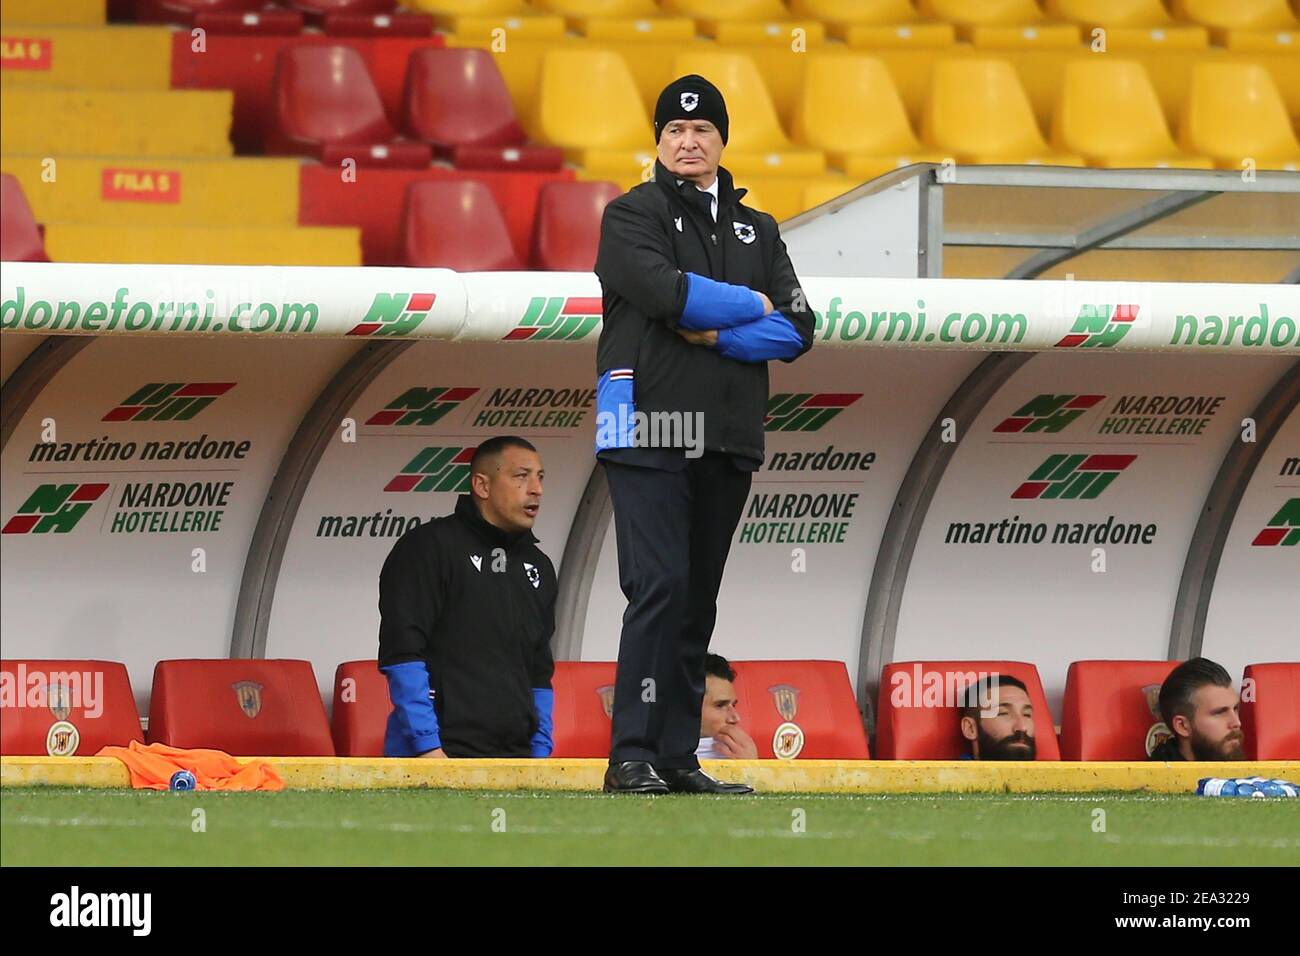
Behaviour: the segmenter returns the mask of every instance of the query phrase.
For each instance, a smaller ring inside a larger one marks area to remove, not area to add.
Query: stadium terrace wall
[[[547,497],[536,532],[565,580],[590,579],[590,600],[556,643],[567,657],[612,659],[622,610],[610,537],[577,567],[561,561],[592,467],[594,342],[599,330],[599,285],[590,274],[456,274],[443,270],[5,264],[0,298],[5,396],[35,393],[8,434],[0,464],[0,557],[6,569],[0,612],[5,657],[108,657],[126,661],[143,711],[155,660],[246,652],[310,659],[324,688],[340,660],[373,656],[377,636],[376,575],[392,540],[413,521],[448,512],[465,480],[465,452],[491,433],[524,433],[540,446],[548,467]],[[957,446],[921,531],[898,622],[893,658],[1018,657],[1037,662],[1055,704],[1068,661],[1085,657],[1163,657],[1185,552],[1211,480],[1247,415],[1296,360],[1300,289],[1283,286],[806,277],[806,294],[819,316],[816,349],[794,365],[772,363],[767,462],[755,477],[723,587],[715,646],[730,657],[840,658],[857,674],[864,609],[883,528],[914,455],[949,399],[991,350],[1038,352],[996,392]],[[1231,663],[1296,656],[1284,639],[1300,551],[1251,543],[1279,512],[1290,523],[1295,513],[1271,503],[1297,481],[1278,472],[1298,454],[1294,413],[1265,454],[1228,539],[1204,641],[1206,652],[1232,645]],[[268,491],[308,410],[355,356],[389,342],[410,344],[384,361],[334,422],[299,503],[286,513]],[[289,522],[264,630],[250,642],[235,610],[258,523],[268,513]],[[36,344],[49,332],[93,335],[84,349],[32,382]],[[1105,537],[1106,572],[1093,572],[1094,548]]]

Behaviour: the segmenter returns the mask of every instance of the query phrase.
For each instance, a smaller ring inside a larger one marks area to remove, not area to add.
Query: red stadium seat
[[[1300,760],[1300,662],[1249,664],[1244,671],[1240,713],[1245,737],[1244,746],[1246,757],[1253,760]]]
[[[399,12],[390,14],[332,13],[324,18],[324,32],[329,36],[412,37],[431,37],[434,31],[434,18],[426,13]]]
[[[868,759],[866,737],[845,666],[839,661],[733,661],[741,726],[754,737],[761,759],[774,758],[773,744],[778,727],[790,721],[799,729],[786,729],[781,739],[803,758]],[[606,758],[609,752],[616,664],[612,662],[557,662],[553,684],[555,692],[554,757]]]
[[[43,236],[21,186],[17,178],[10,174],[0,174],[0,260],[15,262],[49,262],[44,246]]]
[[[313,25],[320,26],[327,17],[341,14],[350,15],[380,15],[393,13],[397,7],[397,0],[286,0],[290,5],[302,12]]]
[[[268,6],[267,0],[138,0],[135,11],[135,20],[142,23],[165,23],[193,25],[196,16],[204,14],[240,15],[259,11]],[[298,15],[297,20],[301,24],[302,18]]]
[[[0,695],[0,753],[7,755],[91,756],[105,746],[125,746],[132,740],[143,742],[140,723],[126,668],[122,663],[96,660],[4,660],[0,662],[0,680],[7,686]]]
[[[404,123],[408,135],[432,144],[436,155],[449,159],[459,168],[552,170],[561,168],[564,153],[558,148],[528,145],[503,78],[492,55],[476,47],[414,50],[409,59],[405,86]]]
[[[279,51],[273,85],[273,117],[267,134],[266,151],[270,154],[317,156],[325,165],[337,165],[346,158],[353,158],[359,165],[413,167],[428,166],[432,154],[427,144],[396,140],[379,95],[361,54],[355,48],[342,45],[306,45],[284,47]]]
[[[615,183],[599,181],[548,182],[539,192],[531,256],[532,266],[536,270],[589,272],[594,269],[603,211],[606,205],[622,192]]]
[[[839,661],[780,660],[776,661],[731,661],[737,675],[735,684],[740,725],[754,738],[760,759],[774,759],[778,743],[795,757],[806,759],[868,759],[869,755],[865,730],[846,667]]]
[[[616,666],[615,662],[591,662],[557,661],[552,682],[555,698],[553,716],[554,757],[585,758],[608,758],[611,744],[611,717]]]
[[[1139,761],[1147,759],[1152,748],[1160,743],[1159,731],[1169,732],[1159,715],[1158,700],[1159,688],[1179,661],[1090,660],[1071,663],[1067,673],[1064,697],[1060,743],[1061,759],[1076,761]]]
[[[334,752],[330,729],[311,664],[303,660],[233,659],[160,660],[154,672],[148,733],[149,741],[182,748],[206,748],[222,750],[235,755],[266,756],[333,756]]]
[[[427,180],[408,185],[404,206],[402,230],[403,260],[409,266],[450,268],[459,271],[521,271],[524,267],[515,254],[504,219],[489,189],[480,182],[465,180],[433,181]]]
[[[336,752],[340,756],[382,756],[385,732],[391,706],[386,676],[379,670],[376,659],[343,662],[336,668],[331,729]]]
[[[1004,674],[1020,679],[1028,689],[1035,716],[1036,759],[1041,760],[1060,760],[1058,741],[1037,670],[1033,664],[1007,661],[922,661],[890,663],[882,671],[877,722],[876,756],[881,759],[920,760],[953,760],[969,754],[969,744],[960,733],[959,707],[926,706],[922,692],[931,673],[939,673],[945,689],[950,682],[949,674]]]

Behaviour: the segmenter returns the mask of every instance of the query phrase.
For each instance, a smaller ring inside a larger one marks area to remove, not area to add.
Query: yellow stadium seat
[[[826,38],[826,28],[821,22],[813,20],[798,20],[764,21],[748,21],[725,21],[703,24],[703,35],[714,38],[720,45],[731,46],[772,44],[789,47],[798,41],[805,46],[822,44]]]
[[[181,226],[67,224],[51,223],[45,227],[46,250],[54,262],[83,262],[263,265],[361,266],[360,229],[351,227]]]
[[[918,161],[916,157],[933,155],[924,150],[912,129],[902,102],[887,69],[879,59],[860,55],[811,57],[806,68],[803,92],[795,111],[792,126],[794,137],[799,144],[825,151],[829,164],[843,170],[853,161],[856,169],[888,169]]]
[[[1198,49],[1209,45],[1209,33],[1204,27],[1176,23],[1160,0],[1046,0],[1045,11],[1049,16],[1079,24],[1085,30],[1083,41],[1090,44],[1103,39],[1105,52],[1121,52],[1140,49]],[[1094,31],[1104,31],[1099,37]]]
[[[1264,67],[1270,73],[1277,88],[1281,95],[1294,125],[1300,131],[1300,56],[1292,55],[1260,54],[1251,54],[1249,61]]]
[[[857,0],[791,0],[790,9],[794,16],[823,21],[828,36],[848,41],[851,45],[865,47],[910,45],[947,45],[955,42],[955,31],[951,24],[925,21],[919,16],[909,0],[880,0],[867,4]]]
[[[435,19],[466,16],[470,17],[512,15],[526,16],[530,9],[526,0],[404,0],[404,5],[420,11],[434,15]]]
[[[653,146],[653,127],[625,61],[617,53],[593,49],[557,49],[545,54],[542,59],[533,126],[534,133],[540,140],[563,148],[570,161],[589,166],[584,154],[590,151],[601,151],[602,165],[615,165],[614,156],[621,153],[635,163],[634,154]]]
[[[818,19],[828,23],[882,25],[893,25],[916,21],[920,19],[909,0],[875,0],[866,4],[860,0],[790,0],[790,12],[796,16]]]
[[[1174,21],[1160,0],[1046,0],[1044,7],[1046,13],[1054,18],[1072,22],[1088,27],[1099,26],[1110,27],[1159,27],[1172,26]]]
[[[771,214],[779,223],[798,214],[803,208],[803,193],[806,180],[802,178],[782,177],[761,177],[736,175],[736,186],[745,188],[750,191],[741,201],[744,205]]]
[[[695,22],[689,18],[673,17],[658,17],[634,19],[608,18],[593,18],[576,21],[576,29],[590,40],[606,42],[639,42],[660,43],[665,42],[676,43],[693,40],[696,34]]]
[[[803,205],[805,211],[831,201],[855,189],[867,180],[860,181],[852,177],[843,177],[834,179],[827,177],[820,180],[809,181],[805,187]]]
[[[1052,154],[1038,127],[1027,95],[1010,64],[1004,60],[971,58],[939,61],[934,67],[930,94],[924,109],[921,134],[923,142],[960,162],[973,163],[1051,163],[1061,165],[1079,165],[1083,159],[1066,154]]]
[[[507,51],[515,41],[562,40],[566,34],[565,18],[558,16],[531,15],[475,16],[466,15],[447,18],[443,27],[455,36],[458,45],[468,45],[485,46],[496,37],[496,30],[501,29],[505,30],[505,46]]]
[[[848,24],[841,35],[850,48],[856,50],[875,50],[888,47],[909,48],[926,48],[949,47],[956,43],[956,29],[951,23],[919,22],[887,26],[860,24]]]
[[[573,18],[644,18],[658,15],[659,9],[652,0],[532,0],[533,8],[543,12]]]
[[[1230,30],[1291,30],[1300,25],[1288,5],[1287,0],[1173,0],[1173,13],[1181,19],[1200,24],[1220,33]]]
[[[954,23],[961,38],[969,40],[971,31],[975,26],[1022,26],[1040,23],[1046,19],[1034,0],[918,0],[917,9],[928,18]]]
[[[1246,53],[1271,53],[1288,54],[1292,56],[1300,56],[1300,30],[1229,30],[1226,36],[1225,45],[1230,51]]]
[[[825,171],[825,157],[821,152],[795,148],[780,125],[774,105],[757,67],[748,55],[732,52],[681,53],[673,60],[675,75],[700,74],[717,86],[726,100],[729,117],[729,140],[723,163],[737,175],[795,176],[820,175]]]
[[[7,25],[80,26],[103,26],[106,19],[106,0],[60,0],[56,4],[46,0],[5,0],[0,5],[0,23]]]
[[[1252,161],[1257,169],[1300,169],[1300,146],[1292,129],[1281,96],[1268,72],[1257,64],[1228,62],[1203,62],[1194,68],[1179,125],[1179,143],[1188,151],[1211,157],[1219,168],[1241,169],[1246,160]]]
[[[662,7],[665,13],[690,17],[696,20],[714,22],[724,20],[782,20],[788,16],[788,11],[779,0],[663,0]]]
[[[1028,48],[1045,49],[1073,49],[1080,44],[1080,31],[1077,25],[1062,23],[1025,26],[977,26],[970,29],[970,38],[975,48],[988,49]]]
[[[1104,167],[1146,168],[1150,167],[1211,168],[1213,164],[1205,158],[1181,154],[1170,133],[1157,97],[1142,65],[1136,61],[1096,57],[1076,60],[1066,65],[1060,97],[1053,117],[1051,143],[1056,150],[1084,155],[1090,165]]]
[[[1203,50],[1210,45],[1209,31],[1198,25],[1177,25],[1168,27],[1114,27],[1104,28],[1105,51],[1124,53],[1135,51],[1187,50]],[[1085,34],[1084,42],[1093,43],[1093,35]]]

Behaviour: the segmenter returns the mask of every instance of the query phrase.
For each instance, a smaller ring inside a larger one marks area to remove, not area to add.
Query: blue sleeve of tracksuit
[[[553,750],[553,737],[552,739],[554,694],[552,688],[532,688],[532,696],[538,719],[538,728],[531,740],[531,756],[535,758],[548,758]]]
[[[763,316],[763,303],[758,293],[744,286],[730,284],[687,272],[686,276],[688,289],[685,306],[677,325],[693,331],[724,329],[755,321]]]
[[[734,328],[724,328],[719,331],[716,350],[725,357],[744,362],[756,363],[773,359],[783,359],[795,357],[803,350],[803,341],[792,323],[781,312],[772,312],[759,320]]]
[[[390,698],[394,708],[385,741],[385,756],[414,756],[442,747],[437,716],[430,695],[430,685],[427,667],[423,660],[401,662],[382,668],[387,678]]]

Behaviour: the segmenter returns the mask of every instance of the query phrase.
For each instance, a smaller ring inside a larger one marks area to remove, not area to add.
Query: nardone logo
[[[365,421],[367,425],[427,426],[433,425],[453,409],[475,394],[479,389],[475,387],[412,387],[392,400],[381,410]]]
[[[1104,305],[1082,305],[1070,332],[1055,344],[1056,348],[1107,348],[1112,347],[1124,338],[1137,318],[1140,306],[1136,304]]]
[[[1058,433],[1104,399],[1104,395],[1063,395],[1041,394],[1024,404],[1009,417],[1003,420],[992,430],[996,433],[1028,433],[1041,432]]]
[[[350,336],[390,335],[395,336],[405,335],[415,330],[428,315],[434,304],[436,293],[393,294],[377,293],[363,319],[346,334]]]
[[[66,484],[43,484],[37,487],[18,510],[0,530],[2,534],[51,533],[69,533],[108,487],[108,483],[70,483]]]
[[[1052,454],[1010,495],[1011,499],[1095,499],[1124,470],[1137,458],[1135,454]]]
[[[503,336],[503,340],[559,340],[570,341],[583,339],[600,321],[603,311],[602,298],[572,297],[532,297],[524,315],[515,328]]]
[[[816,431],[860,398],[863,393],[779,393],[769,398],[764,424],[765,431]]]
[[[1252,546],[1293,546],[1300,545],[1300,498],[1290,498],[1269,521],[1267,526],[1258,533],[1252,542]]]
[[[103,416],[101,420],[108,422],[133,421],[188,421],[236,385],[232,382],[196,382],[192,383],[149,383],[142,386]]]
[[[476,448],[470,447],[426,447],[401,469],[400,473],[390,480],[384,488],[386,492],[440,492],[469,493],[470,464]]]

